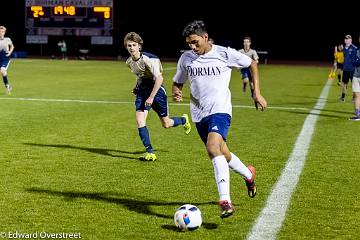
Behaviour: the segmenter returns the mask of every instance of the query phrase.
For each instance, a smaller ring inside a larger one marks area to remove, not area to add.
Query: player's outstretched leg
[[[164,127],[166,128],[171,127],[176,127],[180,125],[183,125],[184,130],[187,135],[189,134],[191,130],[191,126],[188,115],[186,114],[184,114],[180,117],[171,117],[172,121],[173,119],[173,124],[169,125],[167,126],[169,127],[164,126],[165,123],[166,125],[164,118],[162,121]]]
[[[147,161],[155,161],[157,158],[153,151],[153,149],[150,142],[150,136],[148,130],[146,126],[138,128],[138,130],[139,136],[146,150],[146,153],[139,157],[140,160]]]
[[[257,192],[257,187],[255,183],[255,178],[256,172],[255,168],[251,165],[248,165],[248,168],[252,175],[251,179],[247,180],[245,180],[249,197],[254,198]]]
[[[231,152],[231,159],[229,163],[229,167],[234,171],[239,174],[244,178],[247,188],[249,197],[253,198],[256,194],[257,189],[256,186],[254,179],[255,179],[256,172],[255,168],[251,165],[245,166],[242,162],[235,154]]]

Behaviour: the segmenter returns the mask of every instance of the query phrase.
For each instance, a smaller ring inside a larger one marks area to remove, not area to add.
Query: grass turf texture
[[[244,181],[237,175],[231,172],[231,192],[236,211],[234,216],[224,220],[220,219],[212,167],[194,126],[189,136],[185,135],[182,128],[163,129],[155,113],[151,111],[147,121],[150,135],[158,157],[157,162],[143,162],[136,159],[144,151],[136,128],[132,89],[136,80],[123,62],[101,61],[52,61],[27,59],[13,61],[8,71],[10,83],[14,88],[12,96],[5,95],[5,88],[0,96],[1,140],[0,163],[0,205],[0,232],[10,232],[31,233],[44,231],[49,233],[78,232],[83,239],[199,239],[244,239],[266,201],[291,152],[306,116],[315,104],[327,79],[329,68],[273,65],[260,65],[261,87],[263,95],[267,98],[270,108],[264,112],[256,111],[249,97],[249,92],[243,93],[240,73],[233,70],[231,86],[234,106],[232,124],[228,137],[228,146],[247,164],[253,164],[257,170],[258,195],[253,199],[248,198]],[[355,239],[359,230],[359,159],[360,123],[347,121],[353,111],[350,94],[346,103],[338,103],[339,89],[334,80],[325,109],[320,114],[305,166],[282,228],[278,235],[279,239]],[[186,203],[197,205],[204,215],[202,227],[198,231],[182,233],[177,231],[173,223],[173,215],[178,206]],[[165,87],[170,97],[171,79],[175,72],[175,63],[164,63]],[[173,104],[169,97],[170,116],[179,116],[190,111],[188,105]],[[19,98],[84,100],[109,102],[58,102],[13,100]],[[184,85],[184,104],[189,102],[188,85]],[[237,105],[251,106],[242,109]]]

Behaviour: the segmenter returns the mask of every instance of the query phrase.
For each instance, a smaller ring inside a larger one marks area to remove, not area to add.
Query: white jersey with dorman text
[[[216,113],[228,113],[231,117],[232,113],[231,94],[229,89],[229,85],[231,77],[231,71],[233,68],[238,69],[251,66],[251,58],[228,46],[228,48],[216,45],[212,45],[212,49],[207,53],[203,55],[197,55],[191,50],[183,52],[177,64],[177,71],[173,79],[175,83],[184,84],[188,79],[190,83],[190,109],[193,122],[200,122],[203,118]]]

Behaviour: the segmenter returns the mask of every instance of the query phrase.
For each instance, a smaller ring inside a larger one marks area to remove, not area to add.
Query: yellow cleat
[[[155,154],[153,153],[149,153],[147,152],[145,153],[141,156],[139,158],[140,160],[145,161],[155,161],[157,158]]]
[[[186,114],[184,114],[181,116],[185,118],[185,125],[184,123],[183,127],[185,131],[185,135],[186,134],[188,135],[191,131],[191,126],[188,115]]]

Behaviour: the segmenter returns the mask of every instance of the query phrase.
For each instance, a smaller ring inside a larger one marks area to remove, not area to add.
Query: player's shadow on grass
[[[81,150],[86,151],[92,153],[113,157],[117,157],[129,159],[134,159],[138,160],[138,156],[126,156],[129,155],[138,155],[144,153],[144,151],[128,151],[113,149],[97,148],[83,147],[66,144],[48,144],[28,143],[24,143],[25,145],[41,147],[52,147],[56,148],[73,149]],[[159,152],[164,152],[164,150],[155,150]],[[114,153],[119,153],[117,154],[112,154]]]
[[[214,223],[209,223],[203,222],[201,226],[201,228],[210,229],[208,230],[215,229],[218,227],[218,224]],[[174,225],[166,224],[168,225],[162,225],[162,228],[165,229],[178,232],[181,232],[181,230]]]
[[[152,206],[174,206],[174,210],[179,206],[187,204],[183,202],[170,202],[147,200],[144,199],[140,200],[128,198],[121,198],[118,193],[105,192],[95,193],[91,193],[71,191],[57,191],[45,189],[37,188],[30,188],[25,191],[32,193],[44,194],[61,197],[68,201],[72,201],[78,199],[86,199],[98,201],[108,203],[114,204],[121,205],[130,211],[142,214],[150,215],[155,216],[160,218],[173,219],[173,215],[168,215],[156,212],[151,209]],[[213,229],[217,228],[217,224],[213,223],[203,223],[202,227],[209,229]],[[197,206],[213,204],[218,204],[217,202],[211,201],[213,202],[191,203]],[[177,228],[169,227],[172,225],[163,225],[162,227],[166,229],[177,231]]]

